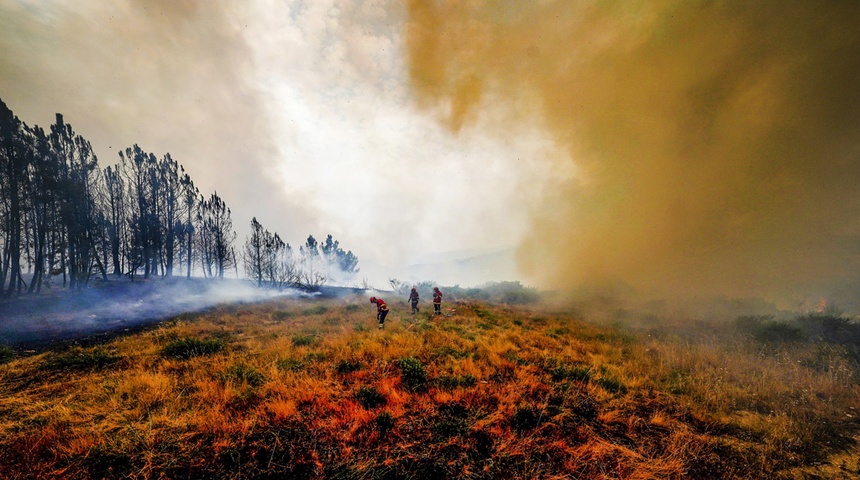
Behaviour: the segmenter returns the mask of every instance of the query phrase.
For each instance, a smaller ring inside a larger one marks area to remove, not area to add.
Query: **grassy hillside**
[[[263,304],[222,306],[201,314],[179,316],[152,329],[96,345],[67,346],[27,356],[3,347],[0,354],[0,470],[3,478],[415,478],[591,478],[660,479],[683,478],[856,478],[860,471],[855,443],[860,412],[857,357],[844,343],[759,336],[773,327],[760,319],[746,319],[730,325],[656,325],[635,330],[594,326],[570,313],[547,307],[515,307],[479,302],[458,302],[453,317],[411,316],[405,303],[394,302],[385,331],[376,330],[374,310],[363,295],[336,300],[274,300]]]

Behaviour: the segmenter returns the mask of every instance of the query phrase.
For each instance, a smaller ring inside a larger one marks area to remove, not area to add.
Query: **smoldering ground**
[[[114,333],[137,328],[184,313],[199,312],[219,304],[257,302],[281,296],[310,296],[320,294],[294,290],[269,290],[257,288],[247,281],[229,279],[219,280],[196,278],[154,278],[146,280],[114,280],[79,291],[59,290],[35,297],[23,297],[0,302],[0,343],[10,345],[30,345],[79,339],[90,335]]]
[[[677,0],[650,2],[500,2],[479,0],[429,2],[409,0],[406,36],[410,59],[410,77],[419,102],[456,131],[494,114],[499,135],[514,135],[523,124],[540,124],[562,148],[559,156],[544,159],[559,173],[540,194],[540,207],[532,212],[532,232],[520,248],[520,266],[541,284],[558,288],[590,283],[629,283],[638,290],[665,295],[692,294],[760,295],[789,302],[810,296],[839,296],[860,272],[860,88],[860,2],[693,2]]]

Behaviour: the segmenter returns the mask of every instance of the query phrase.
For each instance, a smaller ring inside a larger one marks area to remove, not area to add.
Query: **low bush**
[[[0,364],[6,363],[10,361],[15,357],[15,353],[13,349],[5,345],[0,345]]]
[[[541,423],[542,417],[541,411],[531,406],[519,406],[510,419],[512,429],[518,432],[522,432],[536,428]]]
[[[88,350],[77,348],[71,350],[53,355],[48,357],[42,364],[43,368],[55,370],[90,370],[102,368],[118,361],[121,357],[113,355],[99,348]]]
[[[476,377],[470,374],[460,376],[442,376],[435,380],[440,387],[448,389],[463,388],[472,387],[476,385],[477,381]]]
[[[426,372],[424,367],[419,359],[412,357],[407,357],[399,360],[398,364],[401,369],[401,376],[404,386],[410,390],[419,390],[425,388],[426,376]]]
[[[328,307],[324,305],[316,305],[316,306],[305,309],[303,312],[304,315],[320,315],[324,314],[328,312]]]
[[[278,321],[282,321],[295,316],[295,313],[289,311],[281,310],[275,310],[271,315],[274,320]]]
[[[386,398],[372,386],[362,386],[354,393],[354,397],[365,409],[372,409],[386,404]]]
[[[162,356],[183,360],[199,356],[206,356],[218,353],[225,349],[226,345],[224,341],[220,340],[206,340],[191,338],[184,338],[169,343],[162,348]]]
[[[449,403],[440,405],[437,410],[438,414],[431,425],[431,430],[438,439],[445,439],[454,436],[462,435],[468,431],[469,423],[468,424],[469,410],[459,403]]]
[[[276,365],[279,370],[284,371],[300,371],[305,367],[305,363],[298,359],[294,358],[285,358],[277,360]]]
[[[298,334],[292,336],[291,341],[294,346],[310,346],[315,344],[319,342],[318,336],[311,334]]]
[[[390,413],[386,411],[378,414],[375,420],[375,424],[377,429],[380,433],[384,434],[391,430],[395,423],[395,419]]]
[[[362,366],[361,362],[352,360],[341,359],[337,364],[335,368],[336,372],[342,374],[346,374],[354,372],[360,370]]]
[[[240,383],[245,383],[253,387],[257,387],[265,383],[266,377],[254,367],[242,363],[229,366],[223,376],[226,381],[234,381]]]
[[[576,381],[586,383],[591,379],[592,375],[591,369],[584,365],[557,365],[549,371],[554,381],[561,381],[565,380],[572,381]]]
[[[347,313],[355,313],[362,310],[361,306],[357,304],[349,304],[344,307],[344,311]]]
[[[622,394],[627,392],[627,387],[619,380],[612,377],[602,377],[598,379],[594,382],[605,390],[611,393],[618,393]]]

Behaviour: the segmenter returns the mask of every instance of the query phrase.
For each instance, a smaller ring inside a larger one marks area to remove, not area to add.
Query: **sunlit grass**
[[[411,315],[405,303],[394,303],[384,331],[376,330],[374,313],[362,296],[344,300],[279,300],[264,304],[220,307],[202,315],[176,318],[154,329],[115,339],[99,346],[46,352],[20,357],[9,351],[0,365],[0,471],[10,478],[201,478],[247,478],[273,476],[299,478],[802,478],[806,475],[857,475],[857,454],[852,455],[860,410],[857,366],[840,346],[791,342],[767,344],[737,333],[728,322],[719,336],[675,336],[594,326],[570,315],[538,307],[513,307],[460,301],[455,318]]]

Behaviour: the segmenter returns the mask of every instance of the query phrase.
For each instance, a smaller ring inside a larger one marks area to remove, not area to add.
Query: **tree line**
[[[39,292],[62,278],[62,286],[74,289],[85,288],[92,278],[166,276],[199,274],[211,278],[221,278],[232,269],[238,276],[240,260],[246,277],[265,287],[317,287],[340,275],[357,273],[358,258],[350,251],[344,251],[330,234],[322,245],[311,235],[297,253],[275,233],[269,232],[254,218],[251,222],[251,231],[238,257],[234,245],[237,235],[233,228],[230,208],[216,192],[203,197],[183,166],[166,153],[161,159],[135,145],[119,152],[119,161],[102,169],[89,141],[74,131],[60,113],[48,130],[25,124],[0,99],[0,285],[0,297]]]

